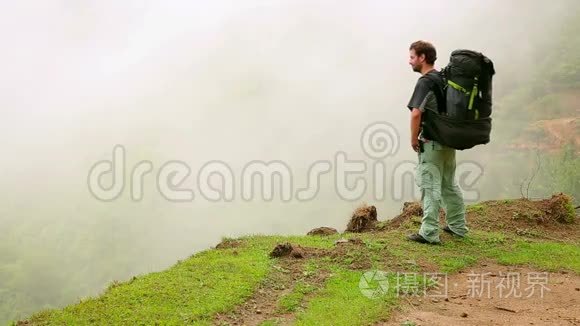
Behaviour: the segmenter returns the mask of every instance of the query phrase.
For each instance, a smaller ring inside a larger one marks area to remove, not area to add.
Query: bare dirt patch
[[[447,277],[448,287],[447,295],[443,297],[434,297],[432,292],[420,297],[407,297],[406,303],[396,310],[389,321],[378,325],[440,325],[580,325],[580,276],[563,272],[542,274],[541,271],[520,267],[508,267],[489,263],[485,263],[478,266]],[[518,274],[520,285],[511,287],[507,284],[514,284]],[[532,286],[532,284],[545,284],[545,289],[541,295],[541,285]],[[489,281],[489,296],[487,290]],[[475,282],[479,278],[480,282]]]
[[[306,260],[300,259],[293,259],[289,255],[279,259],[267,278],[258,288],[250,298],[230,312],[219,314],[214,318],[213,324],[218,325],[258,325],[267,320],[277,319],[278,324],[286,325],[290,324],[294,318],[294,314],[280,312],[278,308],[278,302],[281,297],[291,292],[297,282],[305,282],[317,288],[323,288],[325,281],[331,273],[322,269],[316,273],[305,273],[305,266]],[[305,256],[312,256],[320,254],[317,249],[308,248],[304,248]]]
[[[319,269],[315,272],[306,272],[306,265],[309,259],[313,259],[328,256],[333,249],[325,249],[304,247],[289,243],[277,244],[270,254],[271,258],[277,258],[276,263],[268,276],[250,298],[230,312],[219,314],[214,318],[214,325],[257,325],[268,320],[276,320],[279,325],[289,325],[294,318],[294,314],[281,312],[278,305],[280,298],[291,292],[294,286],[300,282],[308,284],[317,289],[323,289],[325,280],[331,275],[329,271],[323,268]]]
[[[537,150],[544,152],[556,153],[568,144],[572,145],[576,152],[580,152],[580,116],[535,121],[528,126],[522,131],[521,136],[507,146],[507,149],[524,151]]]

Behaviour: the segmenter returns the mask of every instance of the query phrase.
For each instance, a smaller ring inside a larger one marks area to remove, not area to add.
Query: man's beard
[[[420,65],[413,65],[412,68],[414,72],[421,72],[422,68],[422,66]]]

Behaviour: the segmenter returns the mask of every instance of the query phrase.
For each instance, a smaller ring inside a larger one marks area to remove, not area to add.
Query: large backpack
[[[468,50],[456,50],[451,53],[450,62],[441,72],[444,83],[443,87],[436,87],[435,93],[439,107],[439,112],[427,111],[423,124],[423,131],[426,137],[449,147],[461,150],[468,149],[481,144],[486,144],[490,142],[492,102],[492,78],[495,73],[492,61],[479,52]],[[426,75],[430,80],[434,77]],[[435,81],[433,85],[439,85]]]

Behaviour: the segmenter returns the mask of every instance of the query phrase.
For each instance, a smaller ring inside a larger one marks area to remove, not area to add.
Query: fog
[[[363,201],[376,206],[381,220],[395,216],[405,200],[412,200],[412,179],[407,179],[404,200],[394,200],[388,189],[393,180],[387,177],[387,193],[383,201],[373,198],[371,178],[367,178],[369,191],[355,200],[343,200],[335,192],[331,173],[323,176],[318,194],[310,201],[282,201],[277,191],[273,200],[242,200],[239,187],[242,168],[251,161],[282,161],[292,170],[294,189],[306,186],[309,167],[318,160],[334,160],[336,152],[344,152],[349,159],[375,163],[361,148],[361,132],[371,123],[385,121],[396,127],[400,142],[398,150],[384,161],[390,171],[399,163],[417,159],[409,144],[407,103],[418,75],[407,64],[409,43],[422,38],[433,42],[438,51],[437,67],[444,66],[452,49],[468,48],[482,51],[495,61],[497,73],[495,84],[496,98],[529,77],[535,49],[549,39],[568,2],[522,1],[440,1],[429,3],[389,1],[338,2],[334,1],[103,1],[22,1],[1,3],[0,104],[1,177],[0,236],[0,299],[2,291],[30,298],[14,300],[8,317],[25,316],[36,309],[59,306],[100,292],[109,282],[168,267],[176,261],[218,243],[222,237],[255,234],[301,234],[321,225],[344,229],[351,211]],[[122,145],[126,151],[126,187],[118,199],[106,202],[93,197],[87,183],[89,170],[99,160],[111,160],[114,145]],[[236,175],[234,201],[211,202],[201,196],[196,186],[197,171],[209,161],[224,161]],[[194,200],[182,202],[167,201],[155,187],[155,176],[166,161],[185,161],[192,171],[181,186],[193,189]],[[131,200],[129,185],[131,168],[144,159],[152,163],[153,172],[145,178],[143,200]],[[459,160],[476,160],[483,168],[491,158],[486,145],[457,155]],[[480,199],[492,198],[496,189],[479,189]]]

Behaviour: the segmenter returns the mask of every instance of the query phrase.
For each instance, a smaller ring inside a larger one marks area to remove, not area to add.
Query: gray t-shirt
[[[435,87],[438,87],[433,80],[425,76],[421,76],[418,80],[415,87],[414,91],[407,107],[411,110],[414,108],[418,108],[421,112],[425,112],[426,109],[438,112],[438,106],[437,99],[435,93]],[[434,75],[436,78],[441,79],[440,74],[435,70],[433,70],[427,73],[432,79]]]

